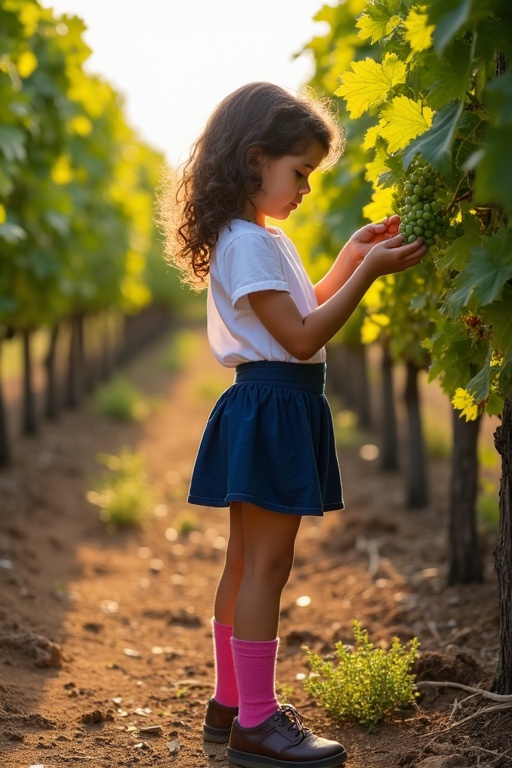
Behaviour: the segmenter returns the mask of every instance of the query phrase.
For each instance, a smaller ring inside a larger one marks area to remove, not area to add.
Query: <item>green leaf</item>
[[[484,322],[492,326],[492,336],[494,348],[505,354],[512,353],[512,286],[506,283],[501,299],[492,303],[485,309]]]
[[[370,109],[379,105],[385,100],[396,85],[405,83],[407,68],[405,62],[400,61],[397,54],[386,54],[381,64],[370,58],[352,63],[352,71],[348,70],[341,75],[342,85],[336,90],[336,95],[344,98],[347,103],[347,107],[353,118],[357,118]]]
[[[428,11],[429,18],[436,26],[434,33],[434,45],[437,52],[442,53],[446,47],[454,38],[468,20],[470,15],[471,7],[471,0],[430,0]]]
[[[493,111],[494,117],[496,124],[503,124],[512,121],[512,69],[508,69],[504,74],[488,83],[486,87],[486,93],[488,96],[488,102]]]
[[[486,306],[500,297],[505,283],[512,278],[512,236],[507,232],[503,233],[499,231],[494,235],[482,238],[481,244],[471,249],[470,259],[466,268],[454,280],[454,290],[447,298],[447,306],[452,316],[456,316],[464,306],[468,306],[473,296],[479,306]]]
[[[480,240],[480,221],[473,215],[465,215],[462,221],[462,225],[464,228],[464,234],[454,240],[446,250],[443,255],[436,260],[436,264],[437,268],[443,271],[455,270],[461,273],[468,261],[470,253],[470,249]]]
[[[392,154],[406,147],[413,138],[426,132],[432,124],[432,110],[405,96],[397,96],[383,108],[380,135],[388,141],[388,152]]]
[[[472,395],[477,404],[479,404],[488,399],[490,388],[491,364],[492,350],[493,352],[492,345],[489,343],[485,362],[482,368],[468,383],[466,387],[467,391]]]
[[[457,40],[442,58],[433,54],[425,57],[424,62],[425,73],[422,77],[423,86],[430,89],[427,98],[427,102],[433,109],[438,110],[451,100],[464,100],[468,85],[471,64],[470,57],[470,47],[465,41]]]
[[[5,126],[0,126],[0,150],[8,161],[12,162],[15,161],[22,162],[26,159],[25,140],[25,133],[20,129],[13,126]]]
[[[503,402],[504,398],[491,390],[489,394],[488,400],[486,404],[485,411],[488,415],[493,416],[501,416],[503,409]],[[500,374],[499,384],[502,385],[502,375]],[[505,383],[505,379],[503,377],[503,383]],[[509,390],[504,389],[504,392]]]
[[[451,168],[451,156],[455,133],[463,111],[463,101],[459,102],[451,102],[434,116],[431,128],[425,133],[412,141],[404,152],[404,166],[406,169],[414,157],[418,153],[437,170],[443,175],[448,174]]]
[[[500,392],[504,395],[508,395],[512,390],[512,352],[506,359],[503,365],[500,373],[499,382],[499,386]]]
[[[490,127],[487,132],[482,150],[472,156],[476,163],[475,195],[477,200],[481,202],[497,202],[501,204],[508,216],[512,216],[512,175],[510,171],[512,140],[512,125],[506,125],[498,127]]]
[[[27,237],[27,233],[23,228],[18,225],[8,221],[0,224],[0,238],[9,243],[13,244],[18,243],[23,240]]]

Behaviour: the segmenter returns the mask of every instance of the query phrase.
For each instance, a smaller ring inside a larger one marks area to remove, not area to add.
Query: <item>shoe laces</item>
[[[304,735],[310,730],[305,727],[302,716],[299,713],[292,705],[285,704],[280,706],[278,714],[282,714],[281,720],[283,725],[287,724],[287,730]]]

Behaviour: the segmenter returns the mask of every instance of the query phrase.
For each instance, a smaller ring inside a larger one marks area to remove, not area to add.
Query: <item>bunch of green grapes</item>
[[[395,210],[401,217],[399,232],[403,234],[405,242],[411,243],[421,236],[427,245],[432,246],[437,238],[447,236],[450,223],[442,204],[439,200],[439,191],[442,185],[439,175],[427,164],[415,159],[410,167],[410,173],[400,185],[394,199]]]

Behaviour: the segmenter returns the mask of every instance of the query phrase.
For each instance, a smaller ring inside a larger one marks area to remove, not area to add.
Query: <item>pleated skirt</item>
[[[237,365],[234,383],[221,395],[209,417],[199,447],[192,475],[188,499],[191,504],[223,508],[234,501],[249,502],[268,510],[287,514],[320,516],[326,511],[344,508],[341,478],[335,444],[331,411],[325,395],[326,363],[306,364],[259,361]]]

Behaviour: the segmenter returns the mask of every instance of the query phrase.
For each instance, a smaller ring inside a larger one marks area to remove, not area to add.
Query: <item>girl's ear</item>
[[[252,169],[259,172],[261,169],[265,159],[266,155],[261,147],[253,146],[248,149],[246,154],[246,158],[248,166]]]

